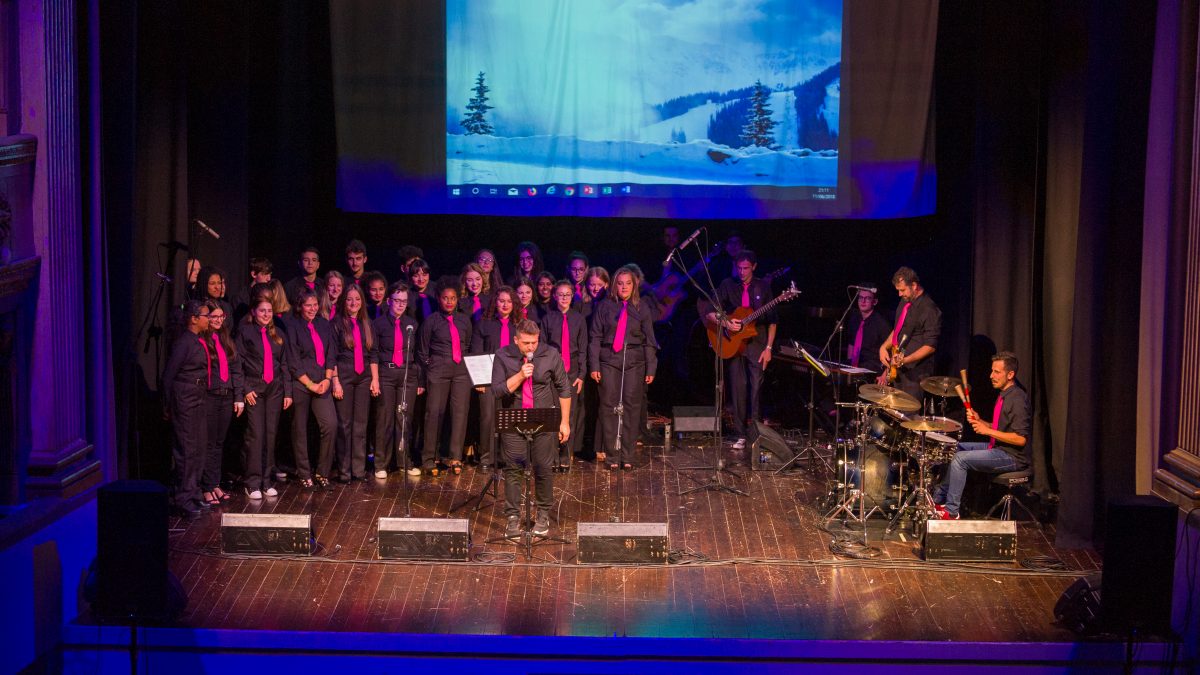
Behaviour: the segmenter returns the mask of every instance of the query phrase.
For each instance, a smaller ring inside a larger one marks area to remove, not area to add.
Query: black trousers
[[[338,458],[338,472],[344,479],[366,476],[366,439],[370,402],[370,373],[365,371],[350,378],[342,378],[343,399],[335,400],[341,441]]]
[[[479,460],[481,464],[494,465],[496,458],[495,448],[496,442],[496,418],[497,400],[489,387],[482,392],[478,392],[479,422]]]
[[[504,475],[505,481],[505,515],[519,515],[523,498],[525,481],[523,472],[527,464],[531,466],[534,478],[536,508],[539,513],[548,513],[553,505],[553,466],[557,453],[557,426],[554,431],[540,434],[534,437],[532,462],[527,456],[527,443],[521,435],[506,433],[500,435],[501,451],[505,461]]]
[[[271,486],[272,480],[271,472],[275,463],[275,450],[279,420],[282,409],[283,387],[280,380],[276,379],[270,383],[262,394],[258,395],[255,406],[247,405],[245,411],[247,418],[247,430],[245,440],[245,472],[243,477],[246,488],[250,490],[261,490]]]
[[[385,364],[380,364],[380,381],[381,393],[377,400],[376,413],[374,469],[389,471],[394,455],[398,468],[403,468],[406,459],[396,455],[400,438],[400,414],[397,410],[402,399],[406,404],[404,440],[409,459],[413,458],[412,449],[412,440],[414,436],[413,424],[417,384],[417,376],[415,370],[410,368],[407,389],[404,389],[404,370],[400,368],[392,368]]]
[[[422,462],[425,468],[432,468],[436,460],[442,424],[449,408],[450,427],[449,452],[451,460],[462,461],[472,385],[469,375],[464,363],[450,364],[432,367],[427,377],[426,408]]]
[[[582,446],[582,438],[584,431],[584,416],[583,412],[585,395],[582,391],[577,393],[572,385],[571,407],[569,419],[571,434],[566,443],[559,444],[558,462],[564,465],[569,464],[572,457],[578,454]]]
[[[333,448],[338,428],[338,418],[331,393],[327,391],[324,395],[319,396],[311,392],[297,380],[293,382],[293,414],[291,427],[292,445],[295,458],[296,475],[302,480],[311,479],[313,475],[309,445],[309,421],[310,415],[315,418],[318,432],[318,449],[315,474],[328,477],[332,467]]]
[[[583,419],[582,425],[583,435],[580,439],[581,444],[586,440],[587,446],[582,446],[586,453],[594,457],[596,452],[604,452],[606,447],[603,436],[602,427],[598,422],[599,418],[599,385],[588,375],[585,379],[580,406]]]
[[[623,385],[620,361],[614,364],[601,362],[601,381],[599,385],[599,418],[605,445],[596,449],[608,453],[608,463],[630,463],[635,453],[642,411],[645,401],[645,363],[640,359],[631,359],[625,365]],[[614,409],[619,403],[624,406],[620,431],[620,452],[614,455],[618,431],[618,417]]]
[[[198,508],[201,504],[199,483],[207,450],[206,383],[202,382],[176,382],[170,410],[175,438],[172,451],[174,470],[174,489],[173,502],[178,508],[192,510]]]
[[[734,430],[737,435],[743,438],[747,436],[748,422],[760,419],[760,395],[763,379],[763,369],[757,358],[757,352],[748,349],[743,354],[729,359],[727,363],[728,382],[727,390],[730,401],[734,422]]]
[[[207,437],[200,483],[203,491],[210,491],[219,485],[222,477],[222,466],[224,442],[232,421],[234,400],[231,392],[220,396],[209,391],[206,396]]]

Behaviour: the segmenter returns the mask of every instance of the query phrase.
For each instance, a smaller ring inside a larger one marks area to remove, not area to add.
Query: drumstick
[[[964,405],[967,410],[971,410],[972,409],[969,397],[965,392],[962,386],[956,384],[955,389],[957,396],[963,401]]]
[[[962,384],[966,393],[967,398],[969,398],[969,394],[970,388],[967,375],[967,371],[965,368],[960,370],[960,373]]]

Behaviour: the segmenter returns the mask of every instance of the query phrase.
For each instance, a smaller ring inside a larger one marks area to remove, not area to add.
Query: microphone
[[[850,285],[847,289],[853,289],[859,291],[867,291],[873,294],[877,294],[877,288],[873,287],[868,287],[856,285]]]
[[[678,248],[681,249],[687,248],[691,243],[695,241],[700,234],[704,230],[703,226],[693,232]]]
[[[193,222],[199,226],[202,230],[210,235],[214,238],[220,240],[220,235],[201,220],[199,219],[194,219]]]
[[[410,324],[405,326],[405,332],[410,334],[414,331],[414,326]]]
[[[534,355],[534,351],[530,351],[525,353],[525,358],[526,362],[531,362]]]
[[[669,266],[671,261],[675,254],[678,249],[672,248],[669,252],[665,260],[663,261],[662,266],[665,267]]]

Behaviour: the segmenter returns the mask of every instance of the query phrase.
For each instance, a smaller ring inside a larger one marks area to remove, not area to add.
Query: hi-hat
[[[933,376],[925,378],[921,381],[920,385],[923,390],[936,396],[943,397],[947,397],[955,395],[955,386],[961,384],[961,381],[948,376]]]
[[[909,394],[896,388],[873,384],[865,384],[859,387],[859,397],[883,407],[905,412],[912,412],[920,410],[921,404]]]
[[[901,423],[904,428],[914,431],[921,432],[952,432],[961,429],[961,425],[951,420],[945,418],[916,416]]]

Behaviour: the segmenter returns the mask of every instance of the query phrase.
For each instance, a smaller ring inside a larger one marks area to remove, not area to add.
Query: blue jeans
[[[947,511],[953,515],[958,515],[962,496],[969,470],[987,473],[998,474],[1021,470],[1024,466],[1006,452],[998,448],[987,449],[988,442],[965,442],[959,444],[959,449],[950,464],[944,480],[936,489],[935,500],[943,503]]]

